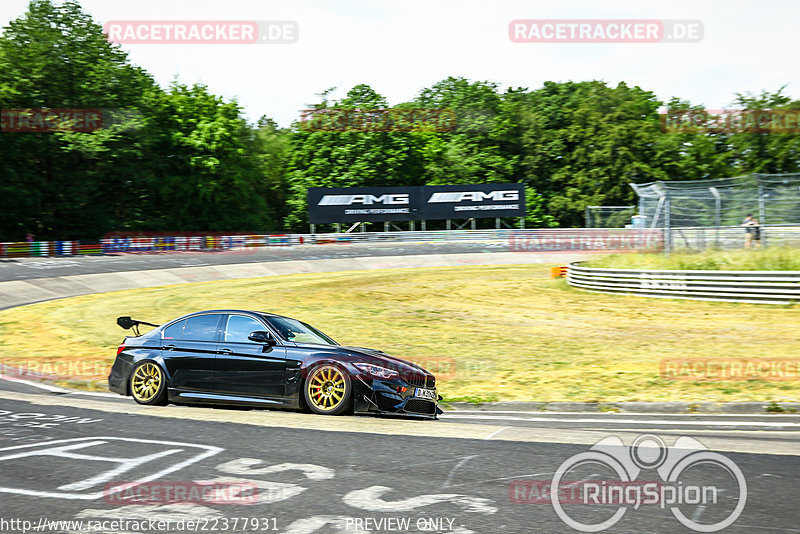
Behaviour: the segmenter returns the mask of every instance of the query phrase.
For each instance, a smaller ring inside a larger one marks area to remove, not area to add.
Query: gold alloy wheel
[[[347,393],[347,383],[343,374],[338,368],[326,365],[315,370],[307,382],[307,397],[317,410],[325,412],[329,412],[335,410],[345,401]]]
[[[149,362],[137,367],[131,380],[131,392],[136,401],[143,403],[151,402],[159,392],[163,379],[162,372],[159,366],[153,363]]]

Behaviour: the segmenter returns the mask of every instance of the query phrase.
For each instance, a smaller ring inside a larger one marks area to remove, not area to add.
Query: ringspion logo
[[[658,435],[646,434],[638,437],[627,447],[617,435],[604,438],[585,451],[570,456],[556,470],[551,481],[515,481],[508,487],[511,502],[525,504],[551,504],[559,518],[572,529],[582,532],[599,532],[609,529],[618,523],[629,510],[634,512],[644,506],[654,506],[669,510],[677,521],[689,530],[700,532],[716,532],[733,525],[744,509],[748,494],[746,478],[737,464],[724,455],[710,450],[697,440],[687,436],[679,436],[670,448]],[[642,473],[655,471],[659,479],[642,478]]]

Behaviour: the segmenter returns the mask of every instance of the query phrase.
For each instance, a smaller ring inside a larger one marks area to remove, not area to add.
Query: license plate
[[[415,397],[423,398],[432,400],[436,400],[436,391],[433,389],[420,388],[416,388],[415,393]]]

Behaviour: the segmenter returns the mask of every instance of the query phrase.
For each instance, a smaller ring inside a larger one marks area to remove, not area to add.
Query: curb
[[[725,403],[703,402],[622,402],[591,403],[569,402],[491,402],[474,404],[463,402],[443,403],[448,410],[455,411],[488,411],[553,412],[596,413],[612,412],[619,413],[639,413],[646,414],[651,413],[696,414],[755,414],[778,413],[800,413],[800,402],[768,402],[729,402]]]
[[[778,403],[762,402],[718,403],[658,402],[621,402],[599,403],[559,402],[522,402],[509,401],[473,404],[464,402],[440,403],[447,411],[454,412],[461,411],[555,413],[597,413],[668,414],[781,414],[789,415],[800,413],[800,402],[782,402]],[[12,376],[0,374],[0,379],[21,383],[58,394],[72,394],[118,398],[123,398],[115,393],[79,390],[55,385],[45,380],[25,380]]]

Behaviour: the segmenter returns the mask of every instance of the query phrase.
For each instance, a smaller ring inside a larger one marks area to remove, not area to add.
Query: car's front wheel
[[[324,364],[313,369],[305,382],[304,395],[306,403],[313,412],[318,414],[335,415],[343,413],[349,410],[351,406],[352,388],[350,379],[346,372],[333,364]]]
[[[159,365],[151,361],[143,361],[136,365],[131,373],[130,384],[130,392],[136,402],[140,404],[149,405],[162,405],[166,404],[166,379],[163,371]]]

